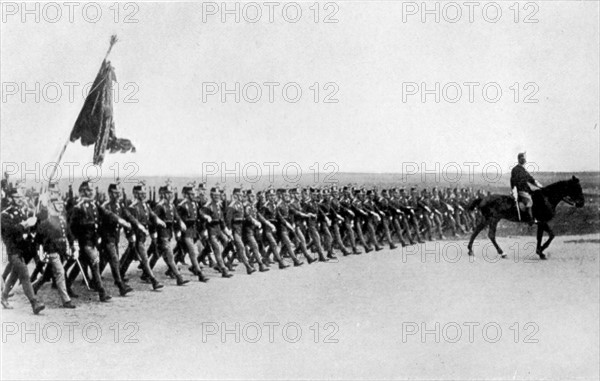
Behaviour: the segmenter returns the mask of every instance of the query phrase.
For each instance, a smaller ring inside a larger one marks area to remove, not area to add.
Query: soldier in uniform
[[[319,233],[318,224],[322,214],[318,200],[318,189],[310,187],[309,191],[311,195],[307,195],[303,203],[303,211],[308,217],[307,224],[310,237],[312,241],[312,244],[318,255],[320,261],[324,262],[328,262],[329,260],[325,255],[323,250],[321,237]]]
[[[375,248],[376,252],[381,250],[384,248],[378,243],[375,227],[381,220],[381,216],[377,213],[375,204],[374,203],[374,194],[373,190],[367,190],[365,199],[362,193],[359,194],[359,198],[362,204],[362,209],[366,212],[366,216],[364,216],[364,225],[367,226],[369,239]]]
[[[221,196],[216,187],[212,187],[210,193],[211,200],[206,203],[202,208],[208,227],[208,234],[210,244],[216,259],[218,268],[222,275],[222,277],[229,278],[233,276],[233,274],[229,273],[224,263],[223,256],[223,248],[229,244],[230,238],[222,231],[226,228],[224,219],[223,208],[221,204]]]
[[[48,261],[48,265],[42,277],[32,285],[35,293],[37,293],[44,283],[53,278],[64,308],[75,308],[68,293],[66,285],[65,272],[63,264],[71,255],[75,255],[74,244],[74,239],[67,222],[67,218],[64,204],[60,196],[60,192],[56,183],[49,183],[49,193],[47,205],[38,213],[38,221],[35,240],[36,245],[41,245],[46,255]]]
[[[340,226],[344,221],[344,217],[342,216],[338,198],[338,192],[337,187],[333,186],[331,190],[325,192],[322,204],[325,211],[328,212],[328,216],[331,223],[331,228],[333,241],[339,248],[344,256],[350,255],[350,251],[345,246],[341,237]]]
[[[37,218],[33,217],[27,218],[27,212],[24,208],[25,202],[23,195],[20,189],[12,188],[7,191],[8,205],[1,213],[1,235],[7,251],[9,264],[12,270],[6,281],[2,294],[1,302],[4,308],[8,309],[12,308],[8,302],[9,293],[18,280],[21,284],[24,292],[26,296],[29,300],[33,310],[36,315],[45,308],[44,304],[37,299],[34,293],[30,280],[30,275],[27,267],[23,259],[23,251],[26,244],[26,240],[31,228],[37,223]]]
[[[161,200],[156,206],[154,212],[159,219],[163,221],[165,226],[157,225],[157,251],[167,264],[170,272],[176,278],[178,287],[189,283],[189,280],[183,278],[178,269],[174,261],[173,250],[171,246],[171,240],[174,234],[179,235],[181,231],[185,231],[187,228],[185,224],[181,219],[177,211],[172,202],[173,196],[173,190],[171,185],[166,185],[159,188],[159,192],[162,196]],[[151,262],[150,268],[153,267]]]
[[[269,265],[263,262],[264,253],[262,253],[257,241],[257,237],[259,237],[259,231],[262,227],[262,224],[265,222],[263,217],[259,214],[255,204],[256,204],[256,198],[252,189],[246,191],[246,197],[243,204],[244,208],[243,239],[243,243],[248,246],[253,256],[254,261],[258,263],[260,272],[264,272],[269,271]]]
[[[198,242],[200,235],[198,230],[199,216],[198,211],[199,207],[196,201],[196,193],[193,185],[188,185],[182,188],[182,192],[184,198],[179,204],[177,208],[180,217],[185,224],[186,228],[182,235],[182,241],[185,247],[183,248],[189,255],[192,264],[190,270],[194,275],[198,276],[199,281],[206,282],[209,280],[203,274],[198,262],[199,252]]]
[[[119,244],[122,225],[128,230],[128,235],[130,235],[131,227],[130,221],[132,220],[130,213],[122,203],[121,198],[122,189],[115,183],[111,183],[108,188],[109,199],[103,203],[102,207],[127,222],[124,224],[111,218],[106,215],[102,218],[100,228],[101,245],[100,272],[101,274],[107,262],[109,264],[115,285],[118,287],[120,295],[124,296],[133,291],[131,287],[124,282],[120,272],[119,259]]]
[[[526,162],[527,162],[525,153],[518,153],[518,163],[511,171],[511,177],[510,181],[511,189],[516,188],[519,198],[524,204],[529,220],[529,224],[530,226],[536,223],[532,210],[533,200],[530,194],[531,192],[530,183],[540,188],[542,187],[542,184],[535,180],[525,167]]]
[[[354,225],[359,241],[365,248],[366,253],[368,253],[374,249],[371,246],[366,240],[364,236],[363,229],[363,222],[370,216],[363,208],[362,199],[361,195],[363,190],[354,188],[353,190],[354,196],[352,200],[352,210],[354,213]]]
[[[344,218],[344,230],[352,248],[353,254],[357,255],[362,254],[357,248],[356,242],[356,238],[354,232],[354,221],[356,216],[354,211],[352,209],[352,197],[351,190],[349,186],[344,186],[342,189],[342,194],[339,200],[339,208],[341,213]],[[364,238],[363,236],[361,243],[365,245],[365,249],[367,247],[364,242]],[[337,197],[334,192],[334,198],[338,198]]]
[[[393,241],[390,230],[391,214],[388,192],[386,189],[383,189],[380,196],[375,192],[370,196],[374,205],[377,213],[381,216],[381,223],[384,233],[385,237],[388,241],[389,245],[392,250],[397,248]],[[403,240],[401,235],[399,235],[401,243],[404,246]]]
[[[232,200],[228,207],[226,217],[226,224],[232,233],[233,239],[235,246],[238,260],[243,263],[246,268],[248,276],[257,270],[249,264],[246,254],[245,246],[243,240],[243,225],[246,218],[245,216],[244,205],[241,198],[242,189],[238,188],[234,188],[232,194]]]
[[[144,183],[133,186],[134,201],[127,207],[132,219],[133,234],[131,238],[134,242],[134,250],[129,251],[122,259],[120,266],[120,271],[122,278],[124,278],[131,263],[136,257],[140,260],[142,269],[144,273],[144,279],[147,279],[152,284],[154,291],[163,288],[162,284],[158,282],[149,264],[149,260],[145,243],[151,233],[150,231],[158,225],[166,226],[164,222],[158,218],[146,202],[147,189]],[[157,235],[153,231],[152,234]]]
[[[284,201],[289,200],[289,202],[286,202],[289,208],[289,220],[294,229],[294,233],[295,243],[298,249],[302,252],[309,264],[314,263],[317,259],[312,257],[309,253],[308,250],[309,245],[307,244],[305,232],[305,223],[308,218],[308,214],[303,213],[300,195],[298,188],[294,188],[288,191],[289,196],[285,196]]]
[[[288,267],[284,262],[280,254],[279,248],[275,238],[275,233],[277,233],[277,227],[278,223],[277,216],[277,209],[275,192],[272,188],[263,193],[263,200],[258,202],[260,206],[259,211],[264,218],[263,229],[264,238],[275,259],[279,264],[279,269],[284,269]],[[267,263],[270,261],[268,251],[264,250],[266,256],[262,259]]]
[[[290,233],[295,234],[294,228],[290,220],[291,216],[290,209],[288,204],[289,200],[289,195],[285,189],[278,189],[278,199],[276,205],[276,212],[277,228],[279,233],[279,237],[282,244],[282,249],[280,255],[286,252],[292,260],[295,267],[300,266],[304,263],[298,259],[295,254],[295,249],[290,239]]]
[[[99,243],[99,229],[101,221],[113,224],[119,224],[124,227],[131,226],[126,221],[103,207],[93,198],[94,192],[88,181],[83,181],[79,188],[80,198],[76,205],[74,206],[69,219],[71,229],[77,240],[75,245],[80,247],[80,256],[82,264],[86,265],[91,269],[93,282],[91,287],[95,288],[99,295],[100,301],[106,302],[112,298],[107,292],[100,277],[99,264],[99,257],[97,248]],[[80,272],[80,267],[74,267],[69,275],[68,289]]]

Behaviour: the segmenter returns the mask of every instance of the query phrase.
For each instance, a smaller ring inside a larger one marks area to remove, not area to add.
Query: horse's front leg
[[[540,246],[540,252],[537,254],[541,254],[544,255],[544,259],[546,257],[543,253],[544,250],[547,249],[550,244],[554,238],[555,234],[547,223],[543,223],[542,225],[544,230],[549,233],[548,234],[548,238],[544,244]],[[538,242],[539,245],[542,242]]]
[[[536,253],[540,258],[541,259],[546,259],[546,257],[543,253],[543,249],[542,244],[543,234],[545,230],[545,226],[544,228],[545,223],[541,222],[538,222],[537,237]]]

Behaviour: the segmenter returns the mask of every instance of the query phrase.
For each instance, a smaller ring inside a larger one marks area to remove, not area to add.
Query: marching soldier
[[[156,206],[154,212],[159,219],[164,222],[164,226],[157,225],[157,251],[167,264],[170,272],[176,278],[178,287],[189,283],[189,280],[184,280],[176,266],[174,260],[173,251],[171,245],[171,240],[174,234],[180,234],[180,231],[185,231],[187,227],[180,218],[172,202],[173,192],[171,185],[166,185],[159,188],[159,192],[162,196],[161,200]]]
[[[259,205],[262,204],[262,207],[258,209],[264,219],[263,230],[264,237],[275,259],[279,264],[279,269],[284,269],[288,267],[284,262],[280,254],[278,246],[274,235],[277,231],[276,225],[278,224],[277,217],[277,208],[275,200],[275,192],[270,188],[266,193],[266,200],[259,201]],[[268,255],[265,249],[266,256],[262,260],[268,263],[269,261]]]
[[[339,201],[337,199],[337,188],[334,187],[330,190],[326,190],[323,194],[322,208],[329,220],[331,229],[329,230],[332,241],[331,250],[333,250],[333,243],[335,243],[339,248],[344,256],[350,255],[350,253],[342,241],[340,230],[340,225],[344,220],[343,216],[340,213]],[[332,230],[334,234],[331,234]]]
[[[184,251],[188,252],[192,264],[190,270],[194,275],[198,276],[199,281],[206,282],[209,280],[203,274],[198,262],[199,250],[197,243],[199,239],[200,235],[198,228],[199,217],[198,212],[199,207],[196,201],[196,193],[193,185],[190,185],[183,187],[182,192],[184,198],[179,204],[177,210],[187,229],[182,234],[182,241],[185,246]]]
[[[286,251],[296,267],[300,266],[304,263],[298,259],[295,254],[295,249],[289,237],[290,232],[294,235],[294,228],[290,220],[290,209],[288,205],[289,198],[286,189],[278,189],[279,199],[277,202],[276,207],[277,224],[280,240],[282,244],[282,250],[280,254],[281,256]]]
[[[289,221],[294,229],[293,232],[296,244],[305,257],[308,263],[311,264],[317,260],[310,255],[308,251],[308,247],[303,229],[304,223],[309,217],[307,214],[302,212],[302,206],[299,197],[298,189],[296,188],[290,190],[287,196],[284,195],[284,199],[289,209]]]
[[[75,308],[67,291],[65,273],[63,262],[72,255],[76,255],[74,248],[74,238],[68,225],[66,213],[63,202],[60,197],[60,193],[56,183],[49,184],[49,196],[47,205],[38,215],[39,222],[37,226],[35,241],[37,245],[41,245],[45,253],[48,261],[48,265],[43,275],[38,281],[33,284],[33,289],[36,294],[43,284],[53,277],[60,297],[62,302],[62,307],[71,309]]]
[[[307,223],[308,227],[308,231],[314,247],[318,255],[320,261],[324,262],[328,262],[329,260],[325,255],[323,250],[321,237],[318,230],[318,226],[319,218],[322,214],[318,200],[318,189],[310,187],[310,195],[304,200],[303,207],[303,211],[308,217]]]
[[[244,204],[243,242],[249,247],[250,251],[253,255],[253,259],[258,263],[260,272],[264,272],[269,271],[268,265],[263,262],[264,253],[263,255],[257,241],[257,237],[259,237],[259,231],[262,227],[262,224],[265,222],[263,217],[259,214],[255,204],[256,202],[255,196],[253,190],[246,191],[246,198]]]
[[[145,184],[141,183],[133,187],[134,200],[127,208],[132,218],[132,229],[134,234],[129,238],[133,240],[133,250],[128,251],[122,259],[120,266],[120,271],[122,278],[124,278],[131,263],[136,257],[140,260],[144,279],[150,281],[155,291],[164,287],[158,282],[149,264],[149,260],[145,243],[150,234],[150,230],[157,225],[166,226],[164,222],[158,218],[146,202],[147,190]],[[154,231],[152,234],[157,235]]]
[[[223,212],[223,208],[221,204],[221,196],[219,192],[216,188],[211,188],[210,194],[211,200],[206,203],[202,209],[206,219],[208,227],[209,242],[216,259],[218,268],[223,276],[221,277],[229,278],[233,276],[233,274],[229,273],[224,263],[223,256],[223,247],[229,244],[229,237],[227,237],[222,229],[226,229]]]
[[[83,181],[79,188],[80,197],[78,202],[73,208],[70,218],[70,223],[71,229],[77,240],[75,246],[80,248],[80,257],[84,263],[91,269],[92,274],[93,286],[99,294],[100,301],[106,302],[112,298],[107,292],[100,277],[99,264],[99,257],[97,248],[99,243],[99,229],[101,221],[109,221],[113,224],[119,224],[124,227],[130,226],[126,221],[103,207],[93,198],[94,192],[88,181]],[[75,266],[69,275],[68,289],[76,278],[80,271],[79,267]]]
[[[6,247],[8,258],[8,262],[12,269],[4,286],[1,300],[2,306],[6,309],[12,308],[8,302],[9,293],[18,280],[21,284],[26,297],[29,299],[34,314],[39,314],[46,306],[36,298],[30,280],[30,275],[27,267],[23,259],[23,251],[26,244],[26,240],[31,228],[37,223],[37,218],[33,217],[27,218],[26,210],[24,209],[25,203],[24,197],[20,189],[16,188],[7,189],[8,205],[1,213],[2,239]]]
[[[361,192],[359,195],[359,198],[362,203],[362,208],[367,214],[364,218],[364,222],[367,227],[369,239],[373,244],[377,252],[384,248],[378,242],[376,233],[375,229],[375,225],[379,223],[381,219],[380,215],[376,212],[376,207],[373,200],[374,196],[373,190],[368,190],[366,193],[366,199]]]
[[[121,276],[119,262],[119,244],[121,232],[121,227],[124,226],[129,232],[131,228],[131,224],[126,221],[131,221],[131,215],[120,199],[122,191],[118,184],[114,183],[109,185],[108,190],[109,199],[101,206],[126,222],[124,223],[117,221],[104,215],[100,226],[101,248],[101,259],[100,272],[101,274],[107,262],[109,264],[115,285],[118,287],[120,295],[124,296],[133,291],[131,287],[124,282]]]
[[[226,223],[232,233],[238,259],[238,260],[242,262],[246,268],[248,276],[257,270],[249,264],[246,254],[245,246],[243,240],[243,226],[245,219],[244,205],[241,199],[241,194],[242,190],[239,188],[234,188],[232,195],[232,200],[227,211],[227,219]]]

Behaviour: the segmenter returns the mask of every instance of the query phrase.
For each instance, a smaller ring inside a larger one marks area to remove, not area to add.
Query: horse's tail
[[[482,198],[477,198],[471,202],[468,206],[468,210],[471,211],[472,211],[476,208],[480,206],[480,205],[483,200]]]

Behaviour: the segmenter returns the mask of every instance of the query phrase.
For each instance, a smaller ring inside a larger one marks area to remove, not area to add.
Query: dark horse
[[[547,258],[543,252],[549,245],[555,236],[547,223],[554,217],[556,206],[562,201],[579,208],[584,206],[584,198],[579,179],[574,176],[570,180],[560,181],[532,192],[533,204],[533,214],[538,223],[536,252],[542,260]],[[501,256],[505,257],[495,238],[497,225],[501,219],[517,222],[529,222],[527,214],[521,211],[521,221],[519,219],[514,198],[508,195],[495,194],[485,197],[476,199],[468,206],[469,210],[480,209],[484,219],[475,228],[468,245],[469,255],[473,255],[472,248],[473,243],[478,234],[489,225],[488,236]],[[548,232],[548,240],[542,245],[543,232]]]

